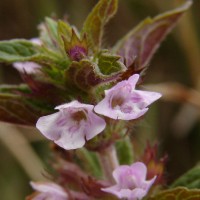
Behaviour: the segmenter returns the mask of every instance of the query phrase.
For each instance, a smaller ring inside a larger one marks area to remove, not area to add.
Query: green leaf
[[[12,63],[13,62],[19,62],[32,61],[37,63],[41,65],[42,66],[41,70],[45,73],[43,74],[39,74],[37,78],[47,79],[56,84],[62,84],[64,80],[64,75],[63,77],[64,72],[69,66],[70,62],[68,57],[66,55],[62,55],[58,52],[51,49],[49,49],[42,45],[42,46],[37,45],[32,43],[32,42],[25,40],[12,40],[10,41],[4,41],[0,42],[0,62]]]
[[[115,13],[116,13],[118,4],[118,0],[99,0],[99,1],[92,11],[88,16],[83,26],[82,35],[86,34],[88,41],[89,45],[93,51],[97,51],[100,48],[103,34],[103,29],[106,24]]]
[[[3,121],[17,124],[26,125],[31,125],[35,126],[35,124],[37,120],[40,116],[48,114],[53,112],[53,108],[57,105],[50,102],[53,101],[56,96],[55,94],[50,94],[47,87],[42,90],[46,89],[45,91],[41,91],[39,95],[36,90],[40,89],[36,87],[34,92],[32,92],[30,87],[28,85],[24,84],[19,84],[21,85],[0,85],[0,121]],[[43,97],[43,96],[47,96],[47,95],[51,97],[49,101],[45,101],[45,97]]]
[[[46,16],[45,20],[47,28],[51,37],[55,39],[57,38],[57,21],[51,18],[47,17]]]
[[[0,93],[0,120],[2,121],[24,125],[34,125],[37,120],[41,114],[41,112],[39,111],[34,110],[31,106],[28,106],[25,102],[23,98],[17,95],[5,93]]]
[[[151,59],[158,48],[160,44],[166,36],[174,27],[178,20],[183,14],[191,5],[192,1],[186,1],[181,7],[157,16],[153,18],[148,18],[141,22],[137,27],[132,30],[123,38],[116,45],[113,50],[117,54],[123,57],[127,67],[131,67],[135,61],[136,65],[133,67],[142,68],[148,65]]]
[[[105,52],[101,52],[98,57],[98,67],[100,71],[103,75],[110,75],[114,74],[118,72],[122,72],[126,70],[126,68],[123,63],[122,63],[119,61],[120,57],[115,55],[113,55],[108,52],[104,51]]]
[[[9,93],[14,94],[15,92],[15,94],[19,93],[30,94],[31,90],[30,89],[26,84],[14,85],[1,84],[0,87],[0,93]]]
[[[195,167],[190,170],[181,176],[181,177],[174,181],[170,187],[173,188],[179,186],[183,186],[191,189],[194,188],[199,188],[200,190],[200,165],[199,165]]]
[[[194,189],[190,190],[186,188],[182,187],[177,187],[177,188],[166,190],[161,192],[157,194],[153,197],[150,197],[145,200],[199,200],[200,198],[200,190],[198,189]]]
[[[16,39],[16,40],[5,41],[1,41],[0,44],[0,62],[7,62],[9,63],[19,61],[28,61],[32,60],[37,59],[41,56],[37,47],[37,45],[36,45],[31,42],[27,40],[20,40]]]
[[[129,164],[132,164],[134,160],[133,150],[131,142],[129,137],[126,137],[121,140],[116,142],[116,148],[120,164],[120,165],[127,164],[125,165]]]

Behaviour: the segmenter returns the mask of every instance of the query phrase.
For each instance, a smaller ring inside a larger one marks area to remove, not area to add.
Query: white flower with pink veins
[[[53,114],[41,117],[39,119],[36,124],[36,126],[44,136],[53,141],[58,145],[66,150],[75,149],[83,147],[86,141],[91,139],[100,133],[104,130],[106,126],[106,122],[100,117],[93,112],[94,105],[84,104],[77,101],[73,101],[56,107],[59,111]]]

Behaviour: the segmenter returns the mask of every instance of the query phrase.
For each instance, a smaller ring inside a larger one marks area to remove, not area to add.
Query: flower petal
[[[139,90],[135,90],[134,93],[135,93],[142,97],[143,101],[144,101],[145,107],[151,104],[155,101],[159,99],[162,95],[159,93],[155,92],[143,91]]]
[[[131,84],[132,88],[135,88],[136,84],[138,81],[140,77],[139,78],[139,74],[136,74],[132,75],[130,78],[129,76],[128,82]]]
[[[34,183],[36,182],[32,182],[30,183],[33,189],[41,193],[48,193],[48,195],[57,196],[61,197],[59,199],[59,200],[63,199],[67,199],[68,195],[60,186],[54,183],[49,182],[45,183],[44,181],[44,183],[40,182]]]
[[[104,130],[106,126],[106,124],[105,120],[98,116],[92,112],[91,112],[88,117],[89,117],[90,123],[88,123],[88,125],[87,129],[91,131],[87,131],[86,134],[86,139],[89,140],[91,139]]]
[[[130,167],[133,175],[138,177],[140,180],[144,180],[146,179],[147,169],[145,165],[141,162],[135,162],[137,163],[133,163]]]
[[[39,64],[32,62],[15,62],[14,64],[13,62],[13,67],[19,71],[20,73],[24,73],[31,74],[39,73],[40,71],[41,66]]]
[[[125,177],[123,176],[128,173],[126,172],[131,168],[127,165],[122,165],[120,166],[113,171],[113,176],[116,182],[119,183],[121,182],[123,177]]]
[[[76,131],[72,130],[70,133],[70,131],[66,132],[63,130],[62,134],[59,140],[54,141],[56,144],[63,148],[67,150],[80,148],[84,146],[85,142],[85,133],[83,128],[79,128],[80,129],[76,129]]]
[[[54,141],[57,140],[61,137],[61,127],[59,127],[59,122],[58,124],[60,117],[61,119],[60,114],[59,112],[46,116],[40,117],[36,124],[36,128],[39,129],[42,134],[49,139]]]

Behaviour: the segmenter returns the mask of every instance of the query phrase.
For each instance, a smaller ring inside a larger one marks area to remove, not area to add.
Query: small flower
[[[20,73],[35,74],[35,73],[40,72],[40,70],[41,66],[36,63],[32,62],[15,62],[14,64],[13,62],[13,67],[19,71]]]
[[[85,140],[90,140],[98,134],[103,131],[106,125],[105,121],[93,112],[93,105],[83,104],[76,101],[72,101],[71,103],[67,103],[56,107],[59,111],[59,112],[46,116],[40,117],[37,123],[36,127],[40,130],[43,135],[49,139],[54,141],[58,145],[66,150],[80,148],[85,144]]]
[[[68,200],[68,195],[64,190],[63,188],[58,185],[54,183],[49,182],[45,183],[37,183],[31,182],[31,187],[38,192],[34,194],[34,195],[29,198],[32,200],[49,200],[47,199],[56,200]]]
[[[131,76],[128,80],[122,81],[117,84],[109,90],[105,90],[105,98],[96,105],[94,109],[96,113],[101,114],[110,118],[114,119],[131,120],[136,119],[140,117],[146,113],[148,109],[147,106],[148,106],[155,101],[161,97],[160,93],[144,91],[139,90],[135,90],[135,86],[139,78],[139,74],[134,74],[136,75]]]
[[[150,188],[154,182],[156,178],[157,177],[152,178],[152,179],[147,181],[146,178],[147,169],[145,165],[144,164],[140,162],[136,162],[130,166],[126,165],[122,165],[117,168],[113,171],[113,176],[117,184],[113,186],[107,188],[103,188],[102,191],[110,193],[115,195],[120,199],[124,198],[130,200],[139,200],[143,198],[148,192]]]

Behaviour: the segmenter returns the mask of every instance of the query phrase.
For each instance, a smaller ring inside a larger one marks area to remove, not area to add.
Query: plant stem
[[[109,147],[99,152],[99,157],[100,161],[104,174],[105,178],[111,181],[111,182],[115,182],[114,181],[112,174],[113,170],[117,168],[119,166],[116,150],[114,145],[110,145]]]

